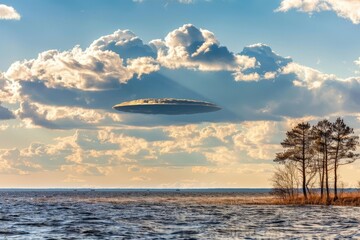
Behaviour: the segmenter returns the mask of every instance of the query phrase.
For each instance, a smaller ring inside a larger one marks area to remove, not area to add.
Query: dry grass
[[[272,202],[269,204],[274,204],[295,205],[325,205],[346,206],[360,206],[360,192],[353,192],[349,193],[341,193],[340,192],[339,197],[335,202],[334,199],[334,195],[330,195],[330,199],[328,202],[325,195],[324,198],[320,198],[320,194],[313,194],[309,196],[307,200],[302,196],[297,197],[293,198],[274,198]]]
[[[239,194],[235,193],[231,194],[207,194],[185,193],[174,193],[173,195],[165,194],[158,194],[128,195],[112,197],[94,197],[84,198],[80,197],[78,198],[74,197],[70,201],[82,201],[92,203],[97,203],[128,204],[138,203],[145,204],[161,203],[178,204],[228,205],[327,205],[350,206],[360,206],[360,190],[359,192],[347,193],[343,193],[339,194],[339,199],[335,201],[326,202],[326,199],[321,199],[319,195],[312,194],[306,201],[302,196],[291,198],[281,198],[266,193],[254,194]],[[40,197],[35,201],[44,202],[58,202],[62,200],[57,197]],[[67,201],[70,199],[66,198],[63,200]],[[330,199],[334,199],[332,195]]]

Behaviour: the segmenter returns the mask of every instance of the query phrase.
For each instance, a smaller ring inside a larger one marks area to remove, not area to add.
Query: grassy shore
[[[306,200],[300,195],[294,198],[280,198],[274,195],[268,194],[252,194],[248,195],[238,194],[196,194],[192,193],[186,194],[175,193],[172,195],[155,195],[139,197],[131,197],[111,199],[102,198],[98,198],[94,201],[99,202],[103,201],[107,202],[110,201],[114,203],[118,203],[141,202],[145,203],[162,202],[178,204],[182,204],[227,205],[325,205],[348,206],[360,206],[360,192],[354,192],[350,193],[343,193],[339,194],[339,199],[334,202],[332,194],[331,199],[328,203],[325,198],[321,199],[320,195],[313,194]]]
[[[336,200],[334,200],[334,196],[330,194],[330,200],[327,200],[325,195],[322,199],[319,194],[315,194],[311,195],[306,199],[302,196],[290,198],[279,198],[275,197],[272,199],[270,204],[294,205],[325,205],[346,206],[359,206],[360,208],[360,192],[353,192],[349,193],[343,193],[339,194],[339,198]]]
[[[340,193],[338,201],[333,201],[333,195],[331,195],[331,201],[327,202],[325,198],[321,199],[319,195],[312,194],[306,201],[300,194],[296,197],[290,198],[282,198],[269,193],[215,193],[177,192],[169,193],[153,192],[149,193],[145,192],[112,196],[94,195],[96,196],[86,195],[75,195],[71,197],[74,199],[78,199],[83,202],[94,203],[101,203],[124,204],[140,203],[145,204],[161,203],[187,205],[191,204],[212,205],[325,205],[348,206],[356,206],[360,207],[360,191],[355,192],[350,192]],[[67,201],[69,196],[56,195],[49,197],[45,197],[40,194],[35,198],[30,201],[37,202],[52,202],[56,203],[63,199]]]

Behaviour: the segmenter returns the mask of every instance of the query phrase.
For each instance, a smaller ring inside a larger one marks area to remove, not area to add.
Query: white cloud
[[[25,100],[20,104],[20,108],[16,111],[16,115],[21,119],[28,123],[27,126],[32,127],[39,126],[52,129],[62,129],[85,128],[96,128],[99,126],[105,126],[109,124],[113,124],[120,121],[118,114],[114,115],[114,114],[105,112],[101,110],[87,109],[76,107],[63,107],[59,106],[55,107],[41,104],[37,103],[31,103]]]
[[[143,41],[130,30],[118,30],[113,33],[108,35],[103,36],[93,42],[89,47],[89,49],[96,50],[101,50],[103,51],[108,50],[119,54],[121,58],[125,59],[129,58],[148,57],[154,57],[157,55],[150,46],[143,43]]]
[[[191,168],[191,171],[194,173],[206,174],[213,173],[224,173],[225,171],[224,169],[215,167],[198,166],[195,166]]]
[[[297,9],[300,11],[310,13],[324,11],[334,11],[338,16],[351,20],[355,25],[360,23],[360,0],[282,0],[281,4],[277,10],[275,11],[286,12],[292,9]]]
[[[244,74],[240,72],[238,72],[233,74],[235,81],[256,81],[260,79],[260,75],[257,73]]]
[[[0,99],[4,100],[2,101],[6,100],[7,103],[15,103],[20,99],[19,92],[19,88],[20,88],[19,84],[16,83],[6,78],[4,73],[0,72]]]
[[[184,4],[189,4],[194,3],[194,0],[177,0],[179,3]],[[132,0],[133,2],[138,3],[142,3],[146,0]]]
[[[319,117],[311,116],[303,116],[305,117],[297,118],[285,118],[285,123],[286,129],[291,129],[295,127],[298,124],[302,122],[308,122],[317,120],[321,120],[320,119]]]
[[[164,40],[154,40],[147,46],[142,40],[129,30],[120,30],[95,40],[86,50],[76,47],[68,51],[49,50],[39,54],[37,58],[14,63],[5,74],[0,73],[0,95],[4,102],[3,106],[15,112],[27,127],[39,126],[53,129],[98,128],[116,124],[137,125],[161,125],[195,123],[207,121],[218,122],[230,121],[235,122],[247,120],[272,120],[284,117],[298,117],[302,114],[309,115],[317,115],[320,108],[324,113],[337,112],[342,108],[353,111],[359,107],[354,94],[348,94],[357,91],[360,79],[355,77],[344,79],[292,62],[292,58],[279,56],[266,44],[256,44],[248,46],[239,54],[234,54],[220,44],[212,32],[187,24],[169,33]],[[206,115],[197,115],[192,118],[147,115],[140,118],[134,115],[110,112],[113,105],[128,99],[152,97],[165,97],[171,95],[189,98],[207,98],[220,106],[226,106],[222,112],[213,113],[210,117]],[[190,79],[197,79],[197,84],[186,83],[183,88],[173,77],[171,69],[181,68]],[[168,142],[164,144],[164,149],[175,149],[179,145]],[[331,104],[326,99],[334,94],[340,96]],[[135,79],[147,75],[146,80],[142,81]],[[213,71],[210,75],[199,71]],[[167,67],[166,71],[161,71],[161,67]],[[245,81],[259,81],[253,84]],[[12,116],[7,110],[7,116]],[[271,79],[273,81],[261,81]]]
[[[281,123],[274,122],[270,121],[257,121],[255,122],[246,122],[242,124],[242,131],[241,131],[233,136],[233,140],[236,147],[238,149],[246,152],[248,156],[255,159],[270,160],[274,158],[276,152],[281,150],[281,147],[274,138],[279,132],[281,128]]]
[[[0,19],[9,20],[20,20],[21,16],[20,15],[13,7],[2,4],[0,4]]]
[[[194,2],[193,0],[177,0],[180,2],[178,3],[190,4]]]
[[[36,81],[40,80],[44,81],[47,86],[52,88],[61,87],[67,88],[88,89],[86,90],[109,88],[115,84],[124,83],[131,79],[134,73],[133,71],[126,68],[123,64],[123,60],[116,53],[109,51],[104,51],[88,49],[84,51],[80,47],[76,47],[69,51],[60,52],[56,50],[50,50],[39,54],[37,59],[28,60],[13,63],[5,74],[7,78],[16,81]]]
[[[132,59],[128,59],[127,62],[127,69],[137,74],[139,79],[144,74],[149,74],[160,70],[160,67],[156,60],[151,57],[140,57],[138,58]]]
[[[274,79],[275,78],[277,73],[275,72],[266,72],[264,75],[264,79]]]
[[[80,165],[64,165],[60,167],[60,170],[71,174],[85,176],[98,176],[107,175],[112,171],[111,167],[107,166],[105,167],[101,166],[97,166],[93,164],[82,164]]]
[[[151,179],[151,178],[143,176],[138,176],[131,178],[131,181],[142,182],[150,181]]]
[[[107,50],[111,45],[116,46],[124,46],[128,45],[137,46],[142,45],[142,43],[141,39],[134,34],[134,33],[129,30],[121,30],[119,29],[113,33],[108,35],[103,36],[93,42],[90,46],[91,49],[98,50]]]
[[[243,70],[254,67],[256,60],[248,57],[231,53],[226,47],[221,46],[213,33],[204,29],[199,29],[190,24],[186,24],[181,27],[171,32],[166,36],[164,41],[157,39],[150,42],[150,45],[157,50],[158,58],[157,58],[161,65],[171,69],[184,68],[195,69],[203,71],[232,71],[240,74]]]
[[[118,30],[112,34],[101,37],[93,42],[88,48],[84,50],[77,46],[68,51],[51,50],[40,53],[36,59],[19,61],[12,64],[5,74],[6,78],[15,81],[43,81],[48,88],[70,88],[84,90],[96,90],[109,89],[118,87],[120,83],[125,83],[136,75],[139,79],[143,74],[147,74],[159,70],[160,66],[154,58],[155,54],[149,46],[143,44],[141,39],[136,36],[130,30]]]
[[[355,64],[360,67],[360,56],[359,59],[354,61]]]
[[[288,65],[283,68],[281,73],[284,74],[295,74],[296,78],[293,82],[295,86],[306,87],[310,89],[317,88],[321,87],[321,86],[325,81],[330,80],[336,80],[337,78],[335,75],[331,74],[325,74],[315,69],[308,67],[295,63],[289,63]]]

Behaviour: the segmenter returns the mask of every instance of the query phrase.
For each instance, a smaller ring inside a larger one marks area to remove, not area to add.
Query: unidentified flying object
[[[195,100],[185,99],[163,98],[149,98],[145,99],[139,99],[121,103],[112,107],[119,111],[131,113],[152,114],[176,115],[191,114],[204,113],[217,111],[221,109],[221,108],[214,104],[208,102]]]

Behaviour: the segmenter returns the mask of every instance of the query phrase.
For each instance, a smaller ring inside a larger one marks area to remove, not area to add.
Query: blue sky
[[[126,1],[96,1],[74,0],[50,1],[19,1],[0,1],[0,94],[1,98],[0,113],[0,187],[246,187],[267,187],[274,167],[272,160],[286,131],[298,121],[314,122],[323,118],[333,119],[341,116],[360,133],[360,61],[359,2],[347,0],[297,1],[293,0],[191,1],[162,0]],[[121,114],[110,107],[120,102],[149,97],[158,98],[163,97],[186,98],[213,102],[224,109],[218,112],[186,116]],[[351,185],[358,180],[359,168],[351,166],[344,169],[347,174],[346,181]]]
[[[0,61],[0,69],[5,71],[13,61],[35,57],[39,52],[50,49],[66,50],[78,44],[85,48],[95,39],[119,29],[129,29],[138,35],[146,42],[156,38],[163,38],[170,31],[186,23],[191,23],[199,27],[209,29],[216,34],[220,42],[234,52],[240,52],[244,46],[260,42],[271,46],[275,51],[283,56],[291,56],[298,62],[307,66],[316,67],[322,71],[336,74],[344,77],[351,76],[355,68],[353,61],[358,58],[357,54],[360,50],[360,45],[356,43],[360,36],[358,25],[352,24],[347,20],[338,18],[334,12],[326,12],[316,13],[311,16],[294,11],[283,13],[274,11],[280,4],[279,0],[211,1],[196,1],[191,4],[182,4],[175,1],[145,1],[141,3],[130,1],[104,1],[106,2],[75,0],[49,1],[38,1],[30,2],[13,1],[1,1],[16,8],[22,17],[22,21],[14,22],[2,22],[0,29],[3,36],[0,40],[0,51],[3,56]]]

